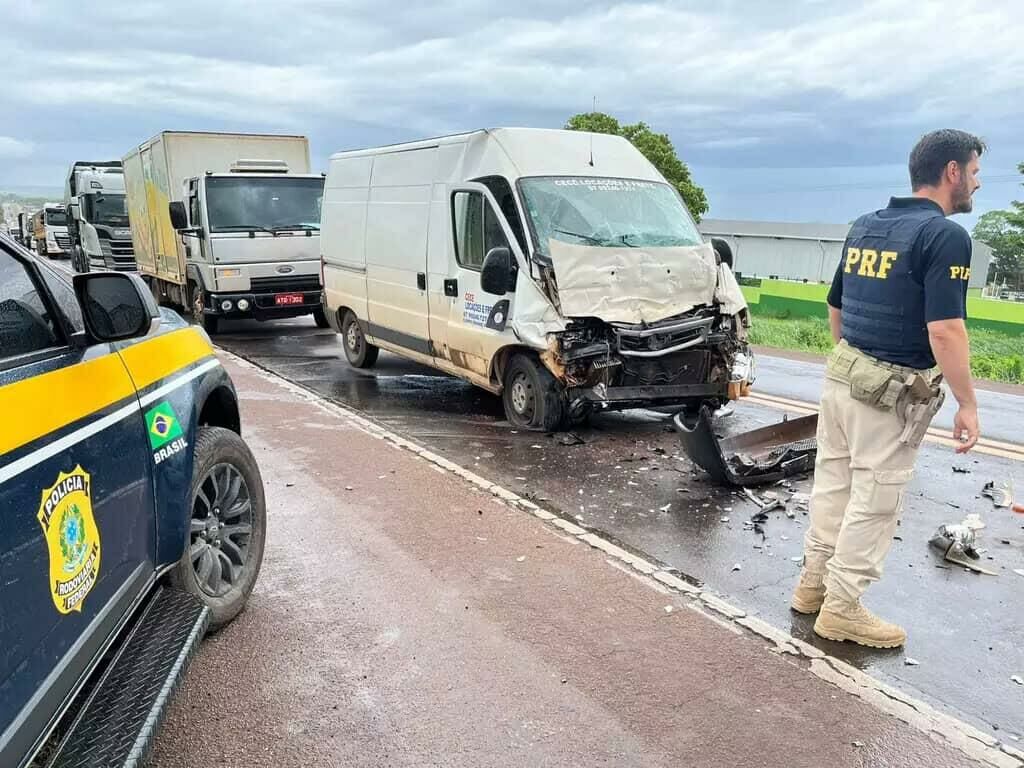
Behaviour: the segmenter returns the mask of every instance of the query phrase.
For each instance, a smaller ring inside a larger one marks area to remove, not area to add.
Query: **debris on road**
[[[557,443],[562,446],[568,447],[585,444],[585,440],[574,432],[566,432],[564,433],[557,433],[553,435]]]
[[[904,664],[908,666],[919,666],[920,662],[915,659],[907,656],[904,660]]]
[[[673,419],[673,424],[688,457],[710,475],[714,481],[725,485],[748,486],[776,482],[786,477],[812,470],[817,449],[816,438],[817,414],[793,419],[786,419],[779,423],[719,440],[714,431],[710,411],[705,406],[695,415],[680,411]]]
[[[1014,675],[1009,679],[1013,682],[1020,686],[1024,686],[1024,678],[1018,675]]]
[[[739,571],[742,569],[742,565],[739,563],[733,564],[732,571],[735,571],[733,572]]]
[[[964,474],[970,474],[971,470],[969,468],[953,465],[951,470],[955,473]]]
[[[960,524],[946,524],[939,527],[930,541],[931,545],[943,552],[944,559],[978,573],[989,575],[999,575],[994,572],[983,568],[972,561],[979,559],[981,554],[977,547],[976,531],[983,529],[985,525],[977,514],[970,514]]]
[[[345,488],[346,491],[352,491],[354,490],[353,486],[346,485]]]
[[[1009,483],[1002,483],[998,485],[993,481],[990,481],[983,486],[982,495],[993,500],[994,506],[1001,508],[1011,507],[1012,502],[1012,491]]]
[[[1024,569],[1014,569],[1014,573],[1023,577],[1024,577]]]

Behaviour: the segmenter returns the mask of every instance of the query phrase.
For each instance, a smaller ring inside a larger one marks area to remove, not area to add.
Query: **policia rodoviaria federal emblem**
[[[92,511],[90,475],[77,465],[71,473],[59,473],[56,483],[43,492],[37,517],[42,527],[49,551],[49,583],[52,597],[58,611],[63,614],[81,610],[83,601],[97,581],[100,565],[100,537]]]

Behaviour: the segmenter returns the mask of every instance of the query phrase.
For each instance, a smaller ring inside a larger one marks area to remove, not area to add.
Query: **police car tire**
[[[252,513],[252,529],[248,554],[241,581],[222,597],[214,597],[205,593],[198,585],[188,546],[177,566],[168,574],[171,586],[185,591],[194,596],[211,610],[210,631],[216,631],[231,622],[243,609],[258,577],[262,561],[266,534],[266,505],[261,475],[256,461],[248,447],[239,435],[227,429],[207,426],[198,429],[195,447],[192,479],[188,499],[188,513],[191,520],[193,499],[199,484],[216,464],[229,463],[242,475],[249,490]]]
[[[505,373],[502,399],[506,416],[511,423],[518,428],[535,431],[552,432],[563,426],[567,420],[564,392],[549,370],[535,358],[524,354],[517,354],[512,359]],[[530,389],[533,400],[533,411],[527,418],[518,413],[514,404],[514,382],[518,376],[524,376]]]

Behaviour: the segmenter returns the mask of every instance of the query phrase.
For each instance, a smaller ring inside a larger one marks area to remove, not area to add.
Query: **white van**
[[[747,307],[730,267],[701,237],[679,194],[629,142],[619,137],[570,131],[509,128],[474,132],[420,142],[334,154],[329,162],[321,224],[321,248],[327,320],[341,336],[348,361],[355,367],[373,366],[380,348],[458,376],[502,397],[508,420],[518,428],[552,430],[597,408],[718,405],[747,393],[752,379],[752,359],[746,343]]]

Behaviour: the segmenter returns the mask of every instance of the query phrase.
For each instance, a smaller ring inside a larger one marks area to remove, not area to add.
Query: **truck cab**
[[[127,210],[123,172],[120,161],[78,161],[71,166],[65,185],[65,204],[70,215],[68,220],[73,264],[76,272],[87,272],[91,269],[127,271],[135,270],[136,266]]]
[[[32,217],[32,233],[37,253],[48,258],[67,257],[70,253],[70,238],[68,230],[68,219],[66,207],[58,203],[48,203]]]
[[[160,310],[139,276],[111,271],[80,274],[71,279],[0,234],[0,412],[5,415],[0,437],[0,728],[0,766],[24,768],[45,748],[48,767],[137,765],[142,761],[168,698],[206,631],[226,625],[242,610],[255,583],[262,559],[266,514],[260,471],[241,435],[237,396],[206,335],[168,310]]]
[[[328,327],[321,308],[320,249],[320,217],[324,183],[323,175],[289,174],[287,165],[281,162],[245,160],[234,163],[229,173],[212,173],[184,180],[183,202],[168,204],[172,224],[184,240],[188,269],[193,281],[193,315],[209,330],[215,332],[221,319],[250,317],[259,320],[293,317],[313,313],[321,327]]]

